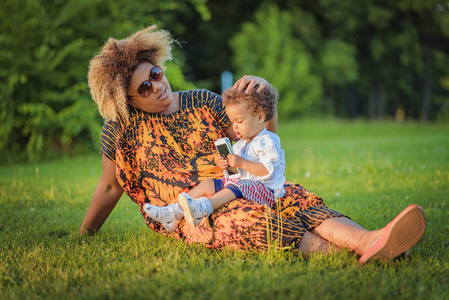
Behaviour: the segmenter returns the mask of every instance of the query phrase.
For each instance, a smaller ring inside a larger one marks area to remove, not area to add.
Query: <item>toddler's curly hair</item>
[[[222,96],[224,105],[229,106],[244,103],[246,103],[253,112],[256,115],[260,113],[264,113],[265,117],[265,123],[273,118],[276,111],[276,106],[278,99],[278,93],[276,89],[269,83],[261,92],[255,92],[259,86],[257,84],[254,89],[249,93],[247,95],[245,91],[239,92],[230,88],[225,91]]]
[[[126,120],[129,116],[129,113],[127,100],[127,96],[130,80],[135,69],[143,62],[148,62],[164,69],[164,63],[171,58],[171,49],[174,41],[168,31],[160,29],[155,24],[139,31],[127,38],[119,40],[110,37],[97,56],[91,58],[88,75],[88,82],[91,94],[98,106],[99,111],[103,118],[115,121],[120,113]]]

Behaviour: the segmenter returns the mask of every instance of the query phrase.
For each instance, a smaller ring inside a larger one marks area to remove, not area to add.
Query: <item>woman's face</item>
[[[170,112],[174,97],[169,83],[164,74],[163,78],[159,81],[153,81],[149,80],[149,76],[150,70],[155,66],[150,63],[144,62],[137,67],[132,76],[128,90],[128,96],[130,100],[130,104],[141,110],[152,113],[166,113]],[[151,84],[151,93],[146,97],[141,97],[137,91],[140,85],[145,81],[149,81]]]

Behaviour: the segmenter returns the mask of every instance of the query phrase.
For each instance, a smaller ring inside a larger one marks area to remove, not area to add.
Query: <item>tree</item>
[[[255,22],[247,22],[242,25],[242,30],[231,39],[231,46],[234,52],[233,63],[238,72],[238,76],[245,74],[256,74],[265,78],[278,89],[280,97],[278,110],[281,117],[291,117],[308,114],[317,113],[323,108],[321,81],[319,77],[312,73],[311,66],[311,55],[302,42],[295,37],[297,28],[292,28],[293,16],[290,12],[282,11],[273,5],[262,8],[255,13]]]
[[[357,89],[357,97],[361,99],[367,99],[367,104],[362,109],[371,119],[383,119],[386,115],[394,116],[398,109],[404,110],[409,118],[416,118],[420,116],[427,120],[430,116],[430,108],[441,109],[431,101],[440,97],[448,97],[448,90],[431,78],[446,77],[448,72],[431,63],[435,58],[433,54],[436,48],[444,49],[448,55],[448,46],[440,47],[449,43],[447,28],[448,20],[448,4],[444,2],[411,0],[389,1],[376,0],[364,1],[362,6],[334,0],[319,0],[325,27],[332,28],[332,38],[336,37],[347,40],[357,49],[357,59],[360,75],[356,83]]]
[[[82,152],[93,147],[98,149],[102,121],[87,90],[87,70],[89,61],[100,48],[109,36],[120,38],[151,24],[164,25],[164,20],[173,21],[170,17],[188,6],[194,14],[199,12],[207,18],[207,9],[202,0],[182,1],[152,1],[138,2],[130,0],[107,1],[103,0],[77,1],[67,1],[3,0],[0,5],[0,25],[2,30],[0,34],[0,85],[1,102],[0,123],[0,149],[4,155],[6,151],[31,160],[54,151]],[[172,69],[173,78],[172,83],[175,87],[185,84],[182,72]],[[177,68],[175,62],[172,67]],[[182,63],[182,58],[177,63]]]

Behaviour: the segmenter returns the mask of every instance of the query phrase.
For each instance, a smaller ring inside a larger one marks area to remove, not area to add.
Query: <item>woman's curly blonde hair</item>
[[[115,121],[119,113],[126,119],[129,117],[129,113],[127,101],[127,96],[130,80],[135,69],[143,62],[148,62],[154,65],[163,68],[164,63],[171,58],[171,49],[174,41],[168,31],[160,29],[155,24],[139,31],[127,38],[119,40],[110,37],[97,56],[91,58],[88,75],[88,82],[91,94],[98,106],[99,111],[103,118]]]
[[[276,89],[269,83],[261,92],[257,92],[258,86],[257,84],[248,95],[245,91],[237,91],[237,89],[230,88],[225,91],[222,96],[223,98],[223,104],[226,106],[237,105],[245,102],[255,115],[262,113],[265,115],[265,123],[273,118],[276,111],[276,105],[278,101],[278,93]]]

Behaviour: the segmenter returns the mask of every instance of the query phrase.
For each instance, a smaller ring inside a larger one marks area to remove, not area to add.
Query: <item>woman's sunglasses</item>
[[[137,90],[138,95],[129,95],[129,97],[135,97],[139,96],[143,98],[149,97],[152,92],[152,86],[151,81],[155,82],[159,82],[163,77],[163,71],[160,67],[156,66],[155,66],[150,70],[149,75],[149,80],[147,80],[141,83]]]

